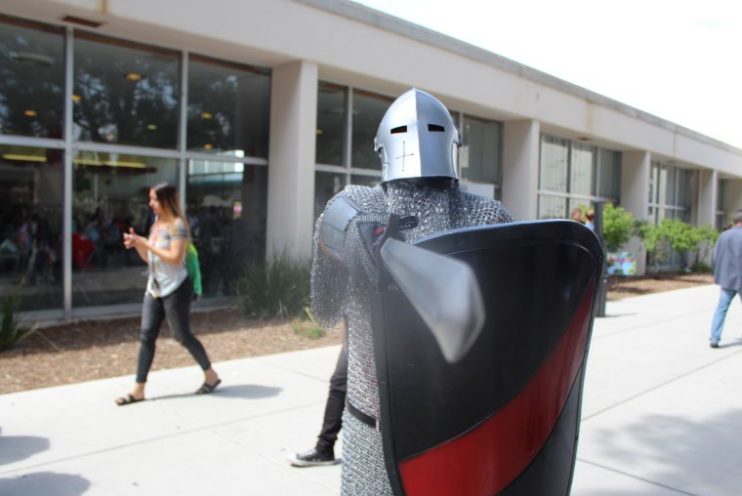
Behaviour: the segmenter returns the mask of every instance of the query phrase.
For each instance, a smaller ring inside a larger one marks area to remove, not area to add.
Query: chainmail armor
[[[462,192],[457,182],[447,183],[447,187],[437,187],[406,180],[398,180],[371,188],[360,186],[348,186],[338,195],[345,195],[361,207],[361,211],[346,228],[342,261],[328,258],[319,246],[319,228],[315,230],[314,256],[312,272],[312,306],[315,317],[320,324],[326,326],[335,325],[344,314],[348,320],[349,362],[347,400],[360,410],[376,419],[380,418],[380,407],[374,353],[370,299],[378,274],[375,263],[361,234],[361,227],[366,223],[386,224],[390,212],[398,213],[401,218],[415,216],[418,224],[400,232],[402,240],[412,243],[426,236],[457,228],[511,222],[512,218],[500,202]],[[361,422],[346,412],[343,419],[343,470],[341,494],[345,496],[391,496],[392,492],[384,464],[381,433]],[[320,216],[317,226],[323,221]]]

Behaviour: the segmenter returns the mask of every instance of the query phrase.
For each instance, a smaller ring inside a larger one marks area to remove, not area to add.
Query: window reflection
[[[384,115],[394,99],[358,90],[353,91],[353,113],[352,152],[351,167],[358,168],[381,170],[381,160],[374,150],[374,140],[377,134],[379,126]]]
[[[479,119],[469,116],[465,116],[464,121],[463,143],[460,152],[460,160],[462,179],[493,184],[499,184],[499,157],[500,127],[499,123]]]
[[[16,293],[20,296],[22,308],[27,310],[62,308],[62,219],[63,191],[60,185],[64,183],[62,152],[58,150],[12,146],[0,146],[0,248],[0,298]]]
[[[539,195],[539,208],[538,219],[562,219],[567,217],[567,199],[562,197],[549,196],[545,195]]]
[[[346,89],[329,83],[320,82],[318,90],[318,101],[316,139],[316,162],[321,164],[338,165],[344,165],[344,161],[346,118]]]
[[[0,134],[7,134],[48,138],[61,138],[64,107],[64,39],[62,30],[0,16]]]
[[[540,176],[540,189],[558,192],[567,192],[568,167],[569,153],[569,140],[554,137],[546,135],[542,136],[541,145]]]
[[[74,45],[74,136],[76,140],[167,148],[175,148],[177,140],[178,115],[179,57],[177,52],[135,44],[130,42],[100,37],[84,33],[77,33]]]
[[[594,147],[578,143],[573,143],[572,148],[570,175],[570,193],[575,194],[589,196],[594,195],[594,173],[597,160],[596,149]]]
[[[246,164],[212,161],[191,160],[188,165],[187,214],[192,232],[193,241],[199,252],[204,295],[209,296],[231,294],[237,278],[246,264],[263,260],[265,255],[267,200],[267,167]]]
[[[501,179],[500,155],[501,127],[499,123],[470,116],[464,116],[462,139],[462,146],[459,152],[461,178],[467,191],[495,199]]]
[[[270,104],[270,76],[267,71],[225,62],[217,61],[194,55],[189,58],[188,83],[188,149],[235,156],[268,157],[268,139]]]
[[[148,204],[149,189],[158,182],[167,181],[176,185],[177,173],[177,160],[171,159],[92,152],[79,152],[73,158],[74,173],[73,180],[72,264],[73,270],[73,306],[85,306],[140,302],[145,285],[146,265],[134,250],[125,250],[122,241],[122,234],[133,227],[138,234],[147,235],[154,219]]]
[[[316,220],[324,210],[329,200],[343,189],[346,185],[346,175],[319,171],[315,173],[315,192],[314,197],[315,201],[314,214]]]
[[[351,176],[351,184],[356,185],[371,187],[373,187],[380,184],[381,178],[380,176],[371,176],[365,175],[355,174]]]

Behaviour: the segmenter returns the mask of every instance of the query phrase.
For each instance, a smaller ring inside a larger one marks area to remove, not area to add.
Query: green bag
[[[186,265],[188,276],[192,282],[193,286],[193,292],[196,297],[200,297],[202,294],[202,280],[198,257],[198,253],[193,243],[189,243],[186,255]]]

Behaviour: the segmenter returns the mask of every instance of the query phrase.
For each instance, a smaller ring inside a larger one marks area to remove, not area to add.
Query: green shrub
[[[698,272],[710,272],[713,270],[705,261],[713,249],[719,238],[720,234],[712,225],[708,224],[703,226],[696,228],[694,234],[697,241],[697,247],[695,251],[695,261],[692,267],[693,271]]]
[[[308,306],[310,297],[310,278],[311,262],[307,261],[293,260],[284,252],[271,260],[246,266],[244,275],[240,277],[235,288],[239,304],[244,313],[249,316],[261,318],[280,318],[297,316]]]
[[[0,338],[0,351],[6,350],[21,342],[35,332],[38,328],[34,327],[29,328],[25,326],[21,325],[19,317],[20,311],[20,302],[17,293],[15,293],[2,299],[2,303],[0,303]]]
[[[641,229],[643,243],[649,253],[651,262],[653,262],[655,272],[659,269],[659,265],[671,255],[673,251],[688,252],[695,255],[693,266],[693,270],[702,271],[707,267],[703,262],[710,249],[712,249],[718,239],[719,233],[711,226],[694,227],[678,219],[663,219],[657,224],[648,223],[643,225]]]
[[[621,207],[616,207],[609,203],[604,206],[603,213],[603,237],[605,244],[606,251],[611,252],[618,252],[629,241],[636,230],[636,221],[632,213],[626,211]]]

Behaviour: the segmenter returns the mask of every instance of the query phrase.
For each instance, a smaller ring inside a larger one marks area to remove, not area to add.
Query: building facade
[[[146,203],[149,186],[164,180],[178,185],[201,257],[207,297],[225,296],[240,265],[284,250],[296,257],[309,257],[314,221],[329,198],[349,184],[375,185],[382,172],[372,144],[381,117],[395,97],[414,86],[433,93],[447,105],[463,137],[458,164],[464,189],[502,200],[517,220],[567,218],[572,207],[602,199],[619,204],[640,219],[678,218],[697,225],[725,225],[731,212],[742,205],[742,151],[733,147],[478,48],[344,0],[214,0],[208,3],[171,0],[4,0],[0,5],[0,264],[0,295],[19,290],[25,307],[53,318],[108,313],[140,302],[146,266],[120,246],[121,232],[131,227],[144,234],[153,220]]]

